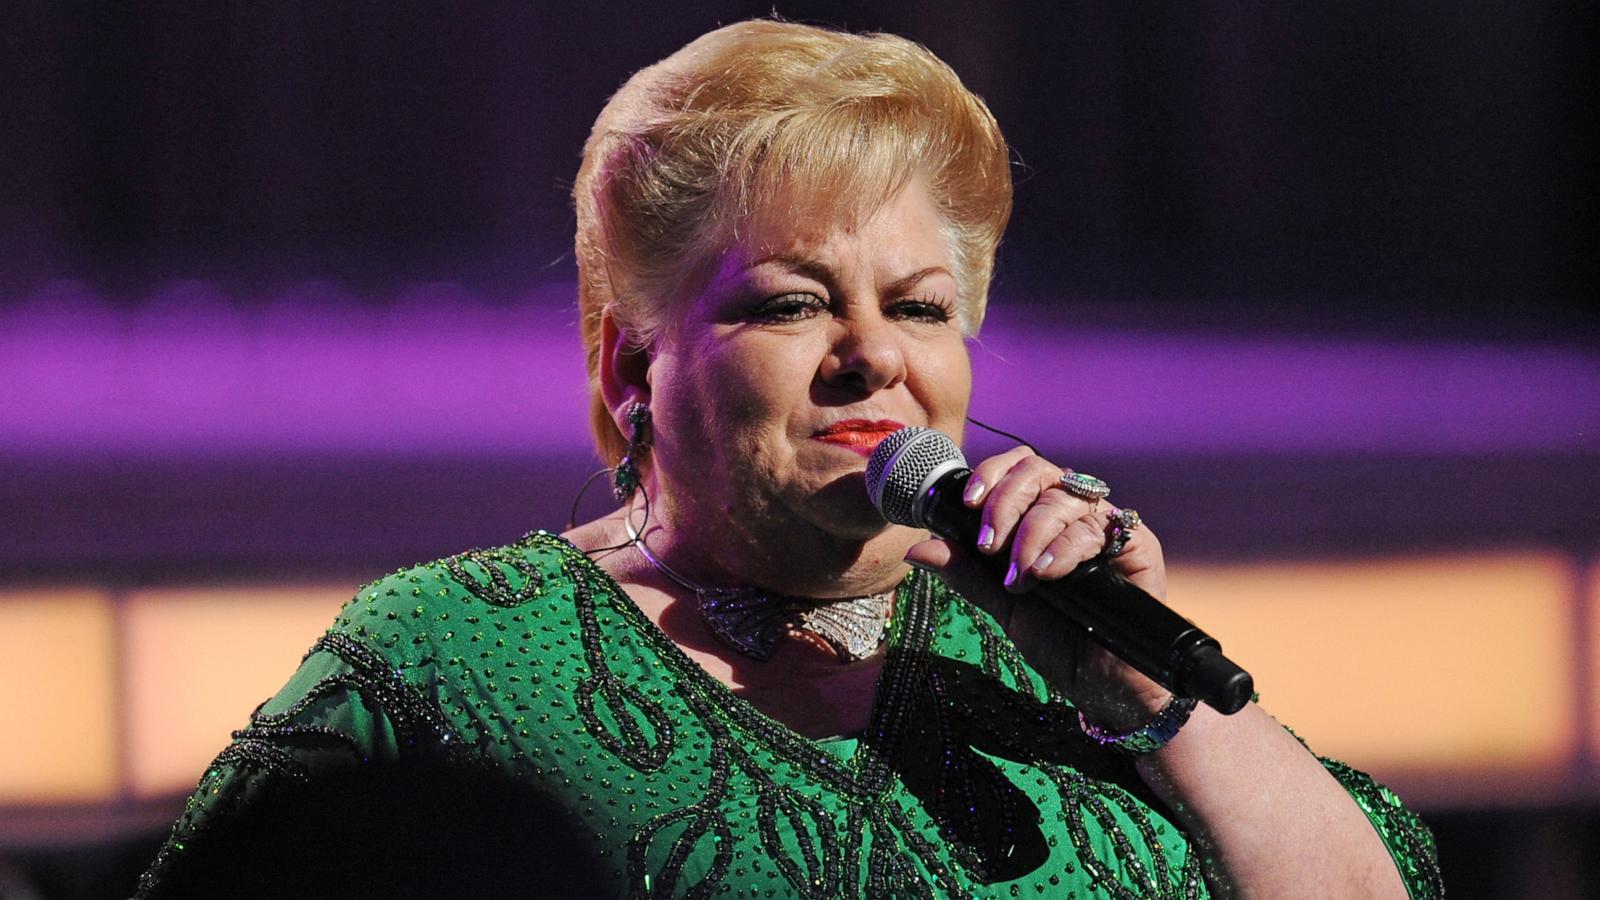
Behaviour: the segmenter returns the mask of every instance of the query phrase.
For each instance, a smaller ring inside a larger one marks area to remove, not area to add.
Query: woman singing
[[[427,773],[474,772],[529,794],[528,813],[572,823],[565,849],[593,857],[585,885],[553,883],[547,847],[497,857],[532,893],[646,896],[1210,897],[1433,897],[1441,892],[1429,833],[1391,794],[1345,766],[1315,757],[1254,703],[1230,717],[1174,695],[1102,650],[1084,644],[1058,613],[1026,592],[1105,552],[1123,575],[1157,598],[1167,592],[1162,547],[1132,512],[1110,505],[1104,484],[1021,447],[978,462],[964,498],[984,523],[975,546],[957,546],[882,519],[862,488],[867,454],[890,432],[922,425],[961,439],[972,385],[966,342],[981,326],[995,251],[1012,205],[1007,150],[987,107],[926,49],[902,39],[755,20],[713,31],[630,79],[599,114],[575,186],[581,315],[598,449],[615,471],[616,511],[584,524],[403,571],[361,589],[279,695],[267,702],[208,772],[143,888],[154,896],[184,884],[185,868],[225,845],[219,835],[292,785],[335,784],[370,768],[428,761]],[[451,862],[464,840],[440,825],[437,862],[470,879],[486,861]],[[983,556],[1005,559],[1005,579],[991,577]]]

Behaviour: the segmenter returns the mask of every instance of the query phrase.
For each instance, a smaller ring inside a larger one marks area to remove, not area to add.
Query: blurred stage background
[[[1585,3],[1035,4],[777,3],[785,17],[905,34],[935,49],[991,104],[1017,154],[1017,206],[976,358],[975,416],[1025,434],[1055,457],[1106,477],[1161,533],[1173,566],[1173,599],[1255,672],[1266,706],[1315,746],[1389,781],[1435,825],[1452,897],[1575,898],[1600,892],[1600,328],[1594,304],[1596,10]],[[0,829],[0,896],[68,898],[126,895],[209,758],[279,684],[357,584],[401,566],[559,525],[594,460],[585,435],[567,192],[591,118],[625,76],[718,24],[772,12],[772,4],[352,4],[8,4],[0,41]]]

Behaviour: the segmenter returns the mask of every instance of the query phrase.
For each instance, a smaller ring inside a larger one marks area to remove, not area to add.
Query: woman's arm
[[[1344,898],[1406,898],[1408,893],[1393,859],[1364,813],[1317,759],[1258,706],[1252,704],[1232,716],[1224,716],[1201,704],[1168,746],[1140,757],[1135,765],[1142,778],[1172,808],[1202,856],[1209,880],[1217,896],[1277,898],[1321,896]]]
[[[1138,773],[1178,816],[1202,858],[1215,892],[1224,897],[1407,897],[1407,888],[1389,851],[1362,808],[1317,758],[1253,703],[1234,716],[1222,716],[1202,704],[1171,743],[1138,759]],[[1033,583],[1059,578],[1104,548],[1110,507],[1073,496],[1055,486],[1062,470],[1021,448],[978,464],[972,480],[983,486],[967,494],[968,505],[980,509],[992,540],[985,546],[956,550],[938,539],[919,544],[907,555],[908,562],[940,571],[962,593],[994,616],[1030,663],[1094,722],[1110,732],[1130,732],[1146,724],[1170,700],[1170,693],[1092,643],[1053,609],[1026,596]],[[1166,575],[1160,545],[1148,529],[1140,528],[1115,560],[1116,569],[1155,597],[1166,598]],[[1008,555],[1012,573],[1003,588],[978,555]]]

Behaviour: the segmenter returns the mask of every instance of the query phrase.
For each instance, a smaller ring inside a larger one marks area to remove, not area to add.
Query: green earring
[[[626,415],[630,428],[627,449],[614,470],[613,481],[613,494],[619,504],[629,502],[642,483],[637,460],[651,447],[650,430],[651,414],[648,406],[642,402],[635,402],[628,409]]]

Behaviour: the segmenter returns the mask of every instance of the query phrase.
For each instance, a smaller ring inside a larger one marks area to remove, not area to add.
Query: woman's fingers
[[[1025,593],[1039,581],[1061,578],[1082,562],[1104,551],[1116,506],[1082,497],[1060,488],[1062,469],[1023,446],[981,461],[974,469],[963,498],[968,507],[982,510],[976,551],[987,556],[1005,555],[1003,586],[1012,593]],[[1117,562],[1117,569],[1136,579],[1142,576],[1164,590],[1164,575],[1159,546],[1147,531],[1136,529]]]
[[[919,568],[940,571],[945,570],[951,563],[956,553],[943,538],[932,538],[914,544],[905,555],[905,561]]]
[[[1059,579],[1084,562],[1104,550],[1107,518],[1105,512],[1093,511],[1074,519],[1064,527],[1052,528],[1051,523],[1043,522],[1035,529],[1034,522],[1045,518],[1035,515],[1037,509],[1023,519],[1013,549],[1012,571],[1017,575],[1007,580],[1006,587],[1014,592],[1026,592],[1038,581]],[[1035,552],[1033,547],[1041,541],[1044,545]]]
[[[1167,593],[1167,580],[1161,545],[1157,537],[1147,525],[1139,524],[1131,533],[1121,553],[1112,560],[1113,568],[1158,599],[1165,600]]]
[[[1097,503],[1073,495],[1058,488],[1063,469],[1023,448],[1019,448],[984,461],[975,470],[964,498],[969,507],[982,509],[977,545],[978,551],[991,556],[1010,550],[1005,585],[1016,590],[1026,581],[1029,570],[1037,566],[1044,568],[1064,552],[1062,547],[1052,550],[1050,545],[1082,519],[1094,520],[1075,531],[1072,543],[1080,551],[1067,554],[1081,562],[1081,551],[1094,545],[1096,529],[1103,529],[1104,517],[1096,515]],[[1039,566],[1039,558],[1050,555],[1043,566]]]
[[[995,555],[1011,544],[1024,517],[1042,506],[1049,511],[1034,527],[1047,527],[1046,520],[1054,518],[1058,528],[1063,528],[1073,519],[1087,513],[1091,508],[1088,503],[1056,489],[1062,471],[1059,467],[1028,452],[1002,472],[975,472],[975,477],[986,478],[982,500],[968,505],[982,505],[978,544],[980,552]],[[1048,538],[1040,539],[1036,533],[1021,564],[1026,568],[1048,542]],[[1004,456],[981,464],[987,468],[989,462],[1004,461]]]
[[[1082,500],[1052,489],[1041,494],[1038,500],[1020,519],[1013,537],[1006,586],[1014,591],[1025,590],[1041,570],[1048,570],[1059,558],[1070,567],[1098,553],[1104,542],[1104,515],[1098,513]]]
[[[1106,551],[1117,509],[1108,502],[1086,499],[1059,487],[1062,469],[1022,447],[982,461],[975,467],[963,500],[969,508],[981,510],[979,547],[954,546],[939,538],[915,544],[905,556],[908,563],[937,571],[950,586],[995,618],[1038,672],[1075,698],[1104,706],[1102,694],[1117,698],[1161,688],[1104,649],[1087,642],[1082,631],[1054,605],[1026,595],[1041,583],[1063,578],[1085,561]],[[1166,596],[1166,575],[1160,544],[1146,526],[1137,526],[1126,532],[1121,553],[1111,561],[1117,572],[1160,600]],[[1001,578],[996,576],[995,564],[1003,561]]]
[[[1026,447],[1019,447],[982,461],[973,468],[973,474],[969,477],[963,497],[964,502],[970,508],[983,508],[991,496],[993,486],[999,483],[1016,465],[1028,458],[1038,458]]]

